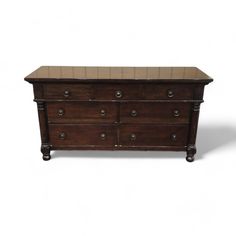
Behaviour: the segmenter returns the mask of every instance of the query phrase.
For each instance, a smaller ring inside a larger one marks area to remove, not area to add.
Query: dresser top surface
[[[85,82],[94,81],[103,81],[107,82],[112,81],[118,82],[127,81],[149,81],[176,82],[203,82],[208,83],[213,80],[206,74],[197,68],[195,67],[91,67],[59,66],[42,66],[27,76],[25,80],[33,83],[36,82],[64,82],[87,81]]]

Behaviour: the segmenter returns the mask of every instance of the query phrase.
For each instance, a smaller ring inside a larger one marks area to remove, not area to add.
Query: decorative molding
[[[39,111],[44,111],[45,109],[45,102],[41,102],[37,101],[38,112]]]
[[[193,107],[193,111],[195,112],[199,112],[200,110],[200,103],[198,102],[194,102]]]
[[[196,146],[193,144],[189,144],[187,147],[187,152],[190,152],[194,154],[196,153]]]

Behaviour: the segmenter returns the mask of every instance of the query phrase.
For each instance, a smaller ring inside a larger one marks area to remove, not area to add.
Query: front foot
[[[49,161],[51,159],[51,155],[43,155],[43,157],[42,157],[44,161]]]
[[[193,162],[194,160],[194,156],[187,156],[186,159],[188,162]]]
[[[187,148],[187,155],[186,160],[189,162],[193,162],[194,160],[194,156],[196,152],[196,148],[195,145],[189,145]]]
[[[44,161],[47,161],[51,159],[50,150],[50,148],[51,150],[50,145],[46,144],[42,144],[41,147],[41,151],[43,155],[43,157],[42,157]]]

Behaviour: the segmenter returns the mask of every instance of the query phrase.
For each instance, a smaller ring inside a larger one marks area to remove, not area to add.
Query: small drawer
[[[179,85],[171,84],[150,84],[152,83],[144,84],[105,84],[99,83],[101,84],[44,84],[44,99],[69,100],[132,100],[186,100],[193,99],[193,89],[192,85],[183,84]]]
[[[144,84],[141,89],[142,91],[142,95],[144,99],[153,100],[192,100],[193,98],[193,92],[194,90],[193,85],[187,84]]]
[[[47,104],[48,122],[51,123],[113,123],[117,122],[118,116],[118,108],[116,103],[108,102],[48,102]]]
[[[169,125],[120,125],[120,145],[125,146],[149,147],[162,146],[184,146],[187,144],[188,126],[182,125],[175,126]]]
[[[105,146],[113,147],[116,143],[117,139],[116,134],[116,127],[111,125],[92,125],[86,124],[80,125],[62,124],[64,125],[53,124],[49,124],[49,133],[50,143],[55,147],[94,147],[99,146],[97,147]]]
[[[171,123],[176,124],[185,123],[189,123],[189,116],[191,107],[191,103],[184,103],[176,102],[172,103],[162,102],[122,102],[120,108],[120,122],[123,123]]]
[[[50,83],[52,84],[45,84],[44,87],[44,97],[47,99],[69,100],[89,100],[92,98],[93,94],[92,95],[93,90],[93,88],[92,90],[93,85],[87,84],[56,84]]]

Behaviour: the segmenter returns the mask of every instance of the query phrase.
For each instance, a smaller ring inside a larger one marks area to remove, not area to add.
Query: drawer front
[[[142,94],[143,99],[154,100],[189,100],[193,99],[193,86],[188,84],[162,84],[145,84],[139,89],[141,89],[140,94]]]
[[[101,84],[44,84],[44,97],[47,99],[74,100],[152,100],[165,99],[163,100],[193,99],[193,89],[192,85],[188,85],[184,84],[180,85],[170,84],[105,84],[99,83]]]
[[[111,146],[113,147],[116,143],[117,139],[116,133],[116,127],[111,125],[90,125],[86,124],[80,125],[65,125],[49,124],[49,133],[50,143],[55,147],[82,147]]]
[[[70,100],[74,100],[72,99],[81,100],[88,100],[92,99],[93,95],[93,85],[87,84],[45,84],[44,87],[44,97],[47,99],[51,99]]]
[[[81,100],[112,100],[133,99],[140,99],[139,87],[141,86],[135,84],[133,85],[102,84],[46,84],[44,89],[45,93],[45,99],[53,99],[74,100],[72,99]]]
[[[123,102],[120,106],[120,119],[121,123],[189,123],[189,116],[191,107],[191,103],[182,103],[174,102],[176,103],[156,102]]]
[[[159,125],[121,125],[120,130],[120,145],[125,146],[149,147],[160,146],[184,146],[187,144],[188,126],[180,125],[176,126],[166,125],[157,126]]]
[[[118,104],[110,102],[55,102],[48,102],[47,105],[48,119],[49,123],[115,123],[118,118]]]

